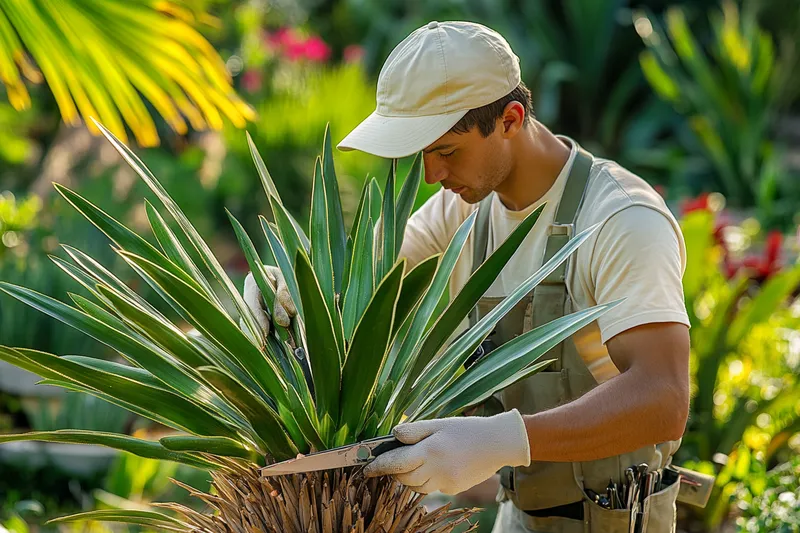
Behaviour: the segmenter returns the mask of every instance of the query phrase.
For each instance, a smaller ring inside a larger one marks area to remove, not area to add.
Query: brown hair
[[[469,111],[450,131],[456,133],[466,133],[474,127],[477,126],[482,136],[487,138],[495,129],[497,119],[501,118],[506,107],[510,102],[515,101],[519,102],[524,107],[525,113],[525,124],[529,123],[533,116],[531,92],[523,82],[519,82],[521,83],[509,94],[487,105]]]

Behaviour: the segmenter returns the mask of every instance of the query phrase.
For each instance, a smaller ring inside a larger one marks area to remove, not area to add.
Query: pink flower
[[[346,62],[351,63],[358,62],[362,61],[365,54],[362,46],[353,44],[346,47],[343,52],[343,57]]]
[[[280,48],[295,40],[292,29],[288,28],[281,28],[271,33],[267,32],[266,34],[265,43],[273,47]]]
[[[318,36],[312,36],[308,38],[304,38],[296,29],[290,28],[282,28],[272,33],[267,33],[265,40],[266,44],[275,49],[284,57],[290,61],[308,60],[315,62],[323,62],[328,60],[331,54],[331,48]]]
[[[262,86],[262,75],[260,71],[256,70],[248,70],[243,73],[242,78],[242,85],[245,90],[250,93],[256,92],[260,90]]]
[[[308,60],[316,62],[323,62],[327,61],[331,54],[330,48],[319,36],[313,36],[305,41],[305,51],[304,49],[305,56]]]

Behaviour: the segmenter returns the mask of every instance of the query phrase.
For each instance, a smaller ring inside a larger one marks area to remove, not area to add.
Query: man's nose
[[[445,165],[431,161],[431,157],[426,155],[423,160],[424,161],[425,181],[430,185],[438,183],[445,179],[447,176],[447,170]]]

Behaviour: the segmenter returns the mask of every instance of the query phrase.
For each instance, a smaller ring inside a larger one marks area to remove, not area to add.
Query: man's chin
[[[488,196],[492,192],[477,191],[473,189],[466,189],[459,194],[459,195],[463,201],[469,204],[476,204]]]

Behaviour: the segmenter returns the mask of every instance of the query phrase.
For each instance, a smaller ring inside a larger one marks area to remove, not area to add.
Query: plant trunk
[[[187,507],[171,503],[158,505],[178,512],[193,526],[192,533],[418,533],[449,533],[481,509],[451,509],[449,503],[429,513],[421,503],[424,495],[416,493],[389,477],[365,478],[358,468],[340,469],[266,478],[260,477],[258,470],[237,466],[234,471],[212,472],[214,495],[198,492],[175,481],[209,505],[214,511],[213,515],[195,511]],[[476,531],[478,523],[470,525],[466,532]]]

